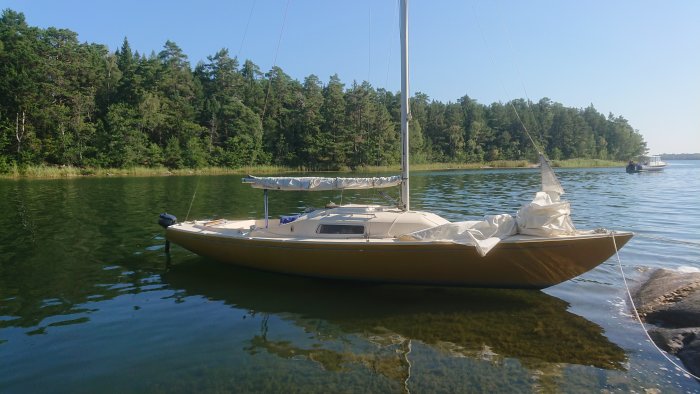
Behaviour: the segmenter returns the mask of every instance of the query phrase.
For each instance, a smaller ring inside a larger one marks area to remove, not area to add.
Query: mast
[[[408,51],[408,0],[401,0],[400,11],[400,28],[401,50],[401,138],[402,152],[401,161],[402,171],[401,176],[402,180],[401,187],[400,207],[407,212],[409,209],[409,121],[410,117],[409,110],[409,94]]]

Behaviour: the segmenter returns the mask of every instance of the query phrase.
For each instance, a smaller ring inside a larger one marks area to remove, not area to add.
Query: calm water
[[[344,283],[283,276],[244,270],[211,262],[174,246],[171,267],[166,269],[162,233],[156,222],[158,213],[167,211],[185,219],[193,192],[197,190],[189,218],[262,216],[262,192],[241,185],[239,176],[211,176],[57,180],[49,181],[0,181],[0,331],[0,392],[256,392],[441,392],[626,391],[699,392],[700,385],[677,372],[648,343],[629,312],[616,259],[612,259],[587,274],[544,291],[489,290]],[[629,229],[639,234],[620,253],[623,269],[634,284],[651,267],[700,267],[700,161],[677,161],[662,173],[627,175],[623,168],[558,170],[579,228]],[[520,204],[530,201],[539,184],[539,172],[532,170],[414,172],[412,179],[412,208],[432,210],[452,220],[476,218],[488,213],[515,212]],[[321,206],[328,202],[382,202],[375,193],[271,193],[271,214],[291,214],[307,206]]]

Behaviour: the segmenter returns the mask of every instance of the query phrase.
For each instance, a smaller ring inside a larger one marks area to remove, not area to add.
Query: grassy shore
[[[25,178],[32,179],[51,179],[85,177],[101,177],[124,176],[140,177],[157,176],[186,175],[207,175],[240,174],[254,173],[259,174],[270,174],[300,171],[296,169],[278,166],[256,166],[236,168],[214,167],[208,167],[193,169],[169,169],[165,167],[140,167],[118,168],[85,168],[69,166],[54,166],[38,165],[36,166],[12,167],[8,173],[0,174],[0,178],[13,179]]]
[[[570,168],[594,168],[617,167],[624,167],[627,163],[623,161],[616,161],[596,159],[570,159],[566,160],[556,160],[552,161],[553,167]]]
[[[239,174],[276,174],[310,172],[319,172],[302,167],[264,166],[254,166],[237,168],[215,167],[207,167],[195,169],[170,169],[163,167],[100,168],[84,168],[69,166],[55,166],[39,165],[37,166],[11,167],[7,173],[0,174],[0,178],[11,179],[55,179],[94,176],[99,177],[122,176],[138,176],[204,175]],[[411,164],[411,171],[426,171],[464,169],[513,168],[531,168],[537,165],[524,160],[516,161],[497,161],[482,163],[435,163]],[[626,164],[622,162],[592,159],[571,159],[569,160],[556,160],[552,162],[553,167],[571,168],[622,167]],[[391,166],[363,166],[352,170],[348,168],[337,171],[327,171],[331,173],[371,173],[394,172],[401,170],[399,165]]]

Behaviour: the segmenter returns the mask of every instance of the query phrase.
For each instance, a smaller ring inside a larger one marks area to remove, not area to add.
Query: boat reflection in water
[[[163,277],[163,281],[182,293],[183,297],[202,296],[249,312],[248,316],[260,319],[260,329],[252,333],[244,350],[252,357],[264,353],[292,361],[307,360],[314,362],[328,373],[364,370],[369,374],[380,375],[402,388],[409,375],[411,387],[435,388],[436,382],[427,382],[437,377],[449,389],[450,374],[471,375],[475,379],[493,382],[494,375],[520,375],[518,386],[523,384],[556,389],[573,374],[566,371],[572,364],[592,369],[624,370],[625,352],[605,337],[600,326],[568,311],[566,302],[538,291],[386,285],[323,280],[272,274],[197,260],[175,265]],[[304,335],[289,334],[288,324],[298,328]],[[447,360],[462,361],[462,369],[456,369]]]

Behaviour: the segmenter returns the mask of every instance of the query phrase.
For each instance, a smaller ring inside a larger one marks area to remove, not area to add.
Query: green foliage
[[[4,156],[0,156],[0,174],[7,174],[11,172],[12,167],[12,163],[9,162],[8,158]]]
[[[238,168],[248,166],[271,165],[318,170],[396,166],[400,160],[400,95],[362,83],[353,82],[348,89],[335,74],[325,84],[312,74],[301,83],[275,67],[264,74],[253,61],[231,58],[224,48],[192,68],[185,53],[173,41],[167,41],[160,52],[147,56],[132,52],[127,38],[113,54],[103,45],[78,42],[77,32],[51,27],[45,29],[28,26],[23,14],[7,9],[0,18],[0,173],[41,166],[133,168],[137,167],[202,168],[213,165]],[[584,109],[569,108],[545,98],[534,104],[521,99],[484,106],[465,95],[456,102],[440,103],[419,92],[411,100],[412,121],[410,126],[411,156],[413,163],[439,162],[460,164],[498,161],[511,163],[535,159],[537,150],[543,150],[553,159],[626,160],[646,152],[646,145],[640,133],[621,116],[599,114],[592,105]],[[537,146],[533,146],[524,129],[528,130]]]
[[[202,143],[200,139],[196,137],[191,137],[186,143],[184,155],[183,160],[185,166],[191,168],[199,168],[207,166],[207,156]]]
[[[126,104],[120,103],[109,107],[106,118],[101,131],[101,137],[100,162],[106,166],[113,167],[129,167],[147,163],[148,143],[147,136],[138,129],[138,120],[136,116],[137,111]]]
[[[168,139],[163,153],[164,159],[164,163],[168,168],[172,168],[177,169],[183,167],[184,161],[182,156],[182,152],[178,138],[173,136]]]

